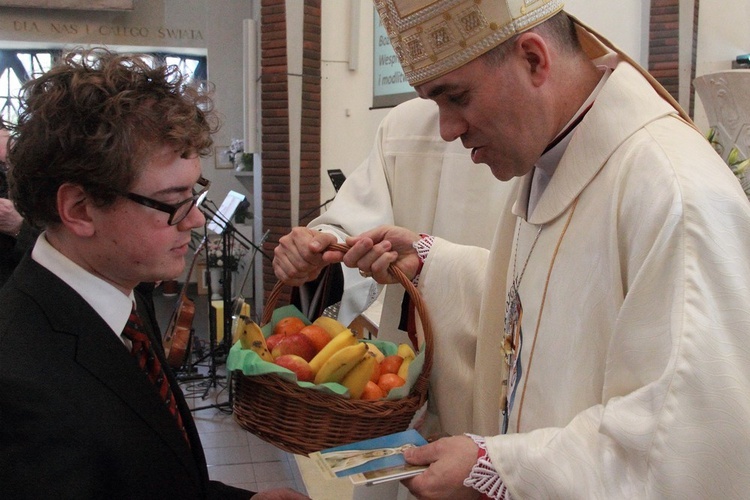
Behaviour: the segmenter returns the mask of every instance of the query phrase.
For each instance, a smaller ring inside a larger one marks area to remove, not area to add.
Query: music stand
[[[217,234],[223,234],[228,227],[232,225],[230,222],[240,204],[247,198],[243,195],[235,191],[230,191],[216,212],[212,212],[213,217],[211,221],[208,225],[208,230],[209,230]],[[204,205],[202,208],[206,208]]]

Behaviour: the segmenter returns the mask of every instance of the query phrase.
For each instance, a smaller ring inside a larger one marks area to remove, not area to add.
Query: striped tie
[[[141,369],[145,371],[149,379],[157,390],[165,406],[175,419],[178,427],[189,445],[189,440],[176,404],[176,400],[160,362],[147,335],[143,332],[141,320],[133,307],[122,334],[126,338],[132,342],[132,348],[131,352]]]

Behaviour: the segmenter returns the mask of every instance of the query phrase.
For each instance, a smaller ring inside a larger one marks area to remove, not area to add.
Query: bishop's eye
[[[459,92],[461,93],[449,94],[447,97],[448,101],[453,104],[464,105],[468,103],[469,97],[469,92]]]

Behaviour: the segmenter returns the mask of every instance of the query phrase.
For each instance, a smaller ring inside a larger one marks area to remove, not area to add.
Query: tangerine
[[[359,399],[366,400],[376,400],[385,397],[385,394],[381,388],[375,383],[371,381],[368,381]]]
[[[300,333],[298,332],[307,325],[304,322],[301,318],[294,316],[290,316],[283,318],[276,323],[273,330],[273,334],[277,334],[288,335],[296,333]]]
[[[377,384],[383,392],[387,395],[391,389],[405,385],[405,380],[401,377],[396,374],[392,373],[385,373],[380,376]]]
[[[395,354],[393,355],[385,356],[380,365],[380,370],[381,374],[389,373],[394,374],[398,372],[398,370],[403,362],[403,358],[399,355]]]

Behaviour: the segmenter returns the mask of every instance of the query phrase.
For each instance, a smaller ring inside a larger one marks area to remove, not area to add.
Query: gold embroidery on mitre
[[[410,84],[415,86],[447,73],[469,62],[513,36],[542,22],[564,8],[561,0],[374,0],[374,4],[404,70],[405,75]]]

